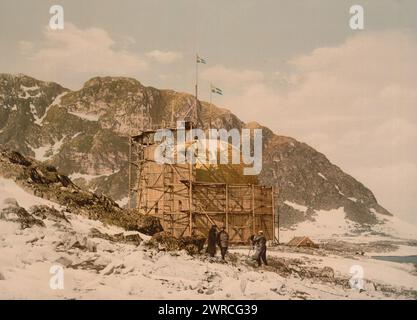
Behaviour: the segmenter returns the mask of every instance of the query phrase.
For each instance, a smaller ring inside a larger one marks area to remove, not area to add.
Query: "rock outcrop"
[[[82,215],[94,220],[100,220],[101,222],[111,224],[122,227],[127,230],[132,230],[141,232],[150,235],[163,231],[158,219],[148,216],[145,217],[137,212],[125,210],[121,208],[111,199],[103,195],[97,195],[83,189],[75,184],[66,176],[58,172],[56,168],[42,163],[36,160],[24,157],[20,153],[6,149],[0,147],[0,177],[13,180],[22,188],[32,194],[41,198],[49,200],[62,206],[74,213]],[[47,217],[55,219],[65,220],[65,214],[57,210],[48,207],[38,206],[31,208],[29,213],[23,208],[21,208],[11,199],[1,214],[3,218],[8,220],[15,219],[22,223],[22,227],[29,226],[33,224],[42,224],[42,219]]]

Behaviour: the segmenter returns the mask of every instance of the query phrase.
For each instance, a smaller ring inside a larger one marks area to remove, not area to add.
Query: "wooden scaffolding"
[[[151,215],[159,218],[164,229],[177,237],[188,235],[199,234],[206,236],[211,226],[215,225],[219,227],[224,226],[229,234],[231,243],[246,243],[251,235],[255,234],[262,229],[268,240],[277,241],[277,221],[275,213],[274,194],[273,188],[254,184],[230,184],[218,182],[197,181],[196,176],[196,164],[159,164],[154,160],[155,149],[158,145],[153,141],[157,128],[142,131],[138,134],[130,137],[130,150],[129,163],[135,167],[136,174],[132,175],[129,167],[129,206],[131,202],[131,193],[136,194],[136,208],[142,213]],[[192,130],[192,123],[187,123],[186,130]]]

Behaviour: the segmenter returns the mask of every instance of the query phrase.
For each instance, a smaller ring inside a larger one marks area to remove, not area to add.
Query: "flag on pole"
[[[211,85],[211,92],[216,94],[223,95],[223,91],[219,88],[215,87],[216,86]]]
[[[202,58],[197,55],[197,62],[196,60],[197,63],[206,64],[206,60]]]

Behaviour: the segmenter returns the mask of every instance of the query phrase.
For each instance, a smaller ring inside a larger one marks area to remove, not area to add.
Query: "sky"
[[[208,61],[199,68],[199,98],[208,101],[210,82],[222,89],[225,95],[213,97],[213,103],[229,109],[244,121],[256,121],[274,130],[277,134],[290,136],[307,143],[326,155],[330,160],[371,189],[380,203],[393,213],[410,222],[417,222],[417,0],[336,1],[332,0],[222,0],[201,1],[197,0],[123,0],[115,1],[93,0],[48,1],[30,0],[1,0],[0,5],[0,72],[23,73],[44,80],[55,81],[71,89],[78,89],[91,77],[101,75],[132,76],[145,85],[193,93],[195,77],[195,52]],[[358,3],[364,7],[364,30],[352,30],[349,26],[349,7]],[[56,3],[64,7],[64,30],[52,30],[49,26],[49,8]]]

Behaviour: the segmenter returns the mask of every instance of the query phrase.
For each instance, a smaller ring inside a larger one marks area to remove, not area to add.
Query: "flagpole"
[[[209,128],[211,128],[212,122],[212,83],[210,83],[210,98],[209,113]]]
[[[212,83],[210,83],[210,104],[212,104]]]
[[[196,122],[198,121],[197,118],[197,109],[198,93],[198,54],[196,54],[196,60],[195,58],[196,66],[196,70],[195,93],[195,108]]]

